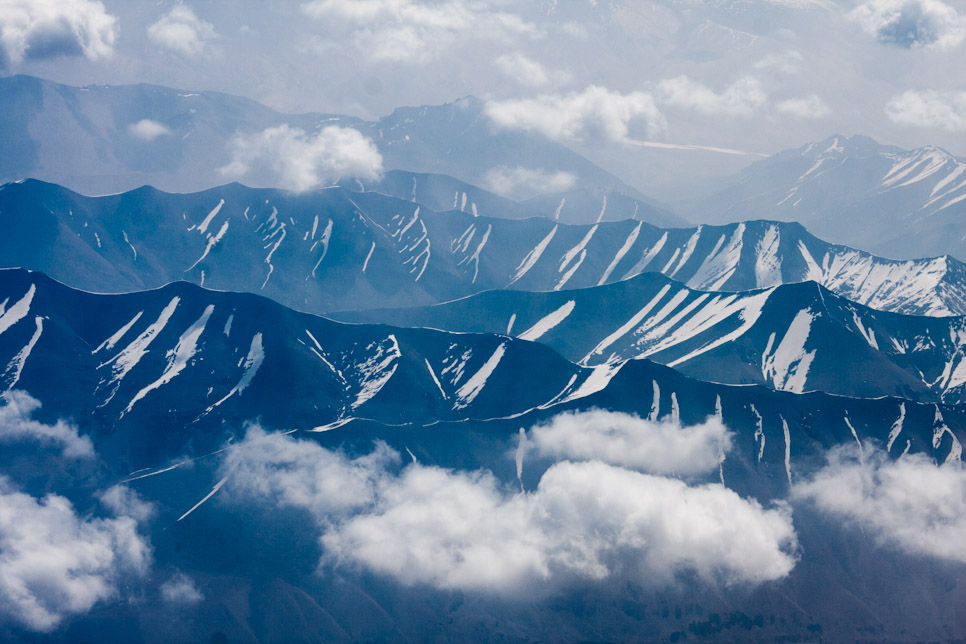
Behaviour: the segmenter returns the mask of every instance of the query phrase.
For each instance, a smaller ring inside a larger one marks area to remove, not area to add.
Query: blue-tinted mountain
[[[536,196],[522,202],[504,197],[446,175],[393,170],[385,173],[378,182],[345,181],[341,184],[351,190],[370,191],[412,201],[436,211],[455,210],[499,218],[520,219],[531,217],[543,217],[564,223],[577,224],[598,221],[617,221],[632,219],[663,227],[687,227],[688,223],[656,202],[630,196],[612,189],[586,188]]]
[[[956,157],[936,146],[907,150],[881,144],[862,136],[833,136],[823,141],[779,153],[744,169],[722,190],[686,210],[692,221],[719,223],[759,218],[798,222],[825,239],[861,248],[886,257],[907,258],[949,254],[961,259],[966,258],[966,242],[962,238],[962,220],[966,212],[966,159]]]
[[[728,225],[663,229],[635,220],[571,226],[540,217],[514,220],[455,210],[436,212],[407,200],[337,187],[304,193],[249,188],[234,183],[191,195],[166,193],[147,187],[117,195],[87,198],[55,185],[32,180],[0,187],[0,266],[35,269],[77,288],[102,292],[120,292],[158,287],[180,279],[216,289],[257,292],[298,310],[314,312],[432,304],[494,289],[549,291],[588,287],[614,282],[645,272],[659,272],[696,290],[739,291],[811,280],[848,299],[881,310],[913,314],[945,315],[966,313],[966,266],[949,257],[896,262],[818,240],[798,225],[759,221]]]
[[[259,296],[205,290],[186,283],[125,295],[99,295],[73,290],[34,272],[0,272],[0,362],[3,388],[23,389],[44,403],[38,420],[67,419],[92,441],[98,459],[91,466],[65,465],[49,448],[4,447],[2,467],[40,494],[56,490],[84,512],[92,489],[124,481],[157,508],[148,528],[158,580],[177,570],[187,572],[204,592],[200,601],[186,605],[133,601],[107,601],[89,615],[71,618],[50,637],[56,640],[121,642],[205,641],[218,632],[243,641],[422,641],[441,636],[473,640],[482,619],[493,637],[560,640],[576,635],[605,641],[630,637],[654,642],[682,632],[713,640],[808,638],[819,630],[835,641],[856,635],[856,623],[872,629],[879,640],[934,639],[955,626],[960,568],[932,565],[877,545],[874,539],[795,509],[802,558],[788,579],[759,589],[704,587],[683,578],[674,589],[589,585],[543,598],[501,599],[478,593],[401,586],[376,575],[318,570],[318,534],[305,515],[278,506],[256,511],[209,497],[217,491],[219,452],[241,436],[249,419],[350,454],[367,453],[377,438],[425,463],[462,469],[487,468],[508,484],[517,484],[511,452],[519,427],[531,427],[559,412],[602,408],[691,424],[717,414],[734,433],[734,448],[711,478],[760,501],[785,498],[789,484],[821,466],[830,446],[878,440],[895,459],[903,453],[924,453],[941,462],[956,461],[966,427],[966,408],[891,398],[866,399],[702,382],[645,359],[587,369],[573,364],[548,347],[503,336],[342,324],[289,310]],[[467,407],[456,411],[458,392],[498,350],[506,349]],[[916,610],[914,623],[894,608],[912,583],[918,591],[905,605]],[[540,465],[527,462],[523,482],[532,487]],[[6,639],[19,640],[23,634],[2,627]],[[341,415],[344,422],[316,425]],[[450,383],[461,366],[462,383]],[[595,605],[587,614],[570,608]]]
[[[695,291],[658,273],[646,273],[618,282],[592,288],[552,292],[492,291],[436,306],[341,313],[334,316],[341,320],[473,332],[503,333],[549,345],[572,361],[592,366],[645,357],[701,379],[734,384],[758,384],[794,392],[815,390],[860,397],[892,396],[961,403],[966,393],[966,318],[916,316],[877,311],[839,297],[814,282],[783,285],[763,290],[729,293]]]
[[[636,190],[568,148],[535,133],[494,130],[483,113],[483,101],[469,97],[445,105],[400,108],[375,122],[344,115],[316,113],[285,115],[253,101],[216,92],[182,90],[146,84],[74,87],[28,76],[18,75],[0,79],[0,138],[5,144],[0,166],[0,182],[33,177],[55,182],[86,193],[99,194],[122,192],[146,184],[177,192],[202,190],[225,182],[227,177],[218,170],[231,162],[229,142],[236,134],[250,135],[283,124],[311,133],[331,124],[355,128],[372,139],[383,157],[385,168],[449,175],[482,186],[488,173],[513,159],[514,165],[572,175],[577,187],[613,190],[647,202]],[[146,118],[167,129],[149,140],[137,136],[131,128]]]

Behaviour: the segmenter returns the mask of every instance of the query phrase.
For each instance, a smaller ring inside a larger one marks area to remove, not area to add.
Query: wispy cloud
[[[521,199],[543,194],[567,191],[576,184],[577,178],[574,174],[563,171],[552,171],[541,168],[535,168],[499,166],[488,170],[484,176],[484,186],[494,192],[512,198]]]
[[[311,17],[344,24],[350,30],[352,41],[359,51],[373,61],[420,62],[439,57],[441,53],[459,42],[469,39],[496,39],[504,41],[517,37],[538,34],[537,28],[514,13],[502,10],[501,3],[448,0],[432,3],[425,3],[412,0],[313,0],[302,4],[302,10]]]
[[[160,122],[149,119],[143,119],[135,123],[131,124],[128,128],[129,133],[136,138],[149,142],[154,140],[162,136],[170,135],[170,129]]]
[[[325,127],[317,135],[310,135],[298,128],[282,125],[253,134],[235,136],[228,145],[232,161],[220,170],[222,174],[239,179],[250,178],[260,185],[269,185],[301,191],[329,183],[340,177],[371,179],[378,177],[382,171],[382,157],[374,143],[355,129],[336,126]]]
[[[832,114],[832,110],[820,97],[815,94],[811,94],[806,96],[798,98],[791,98],[777,103],[775,107],[778,112],[802,119],[813,119],[826,118]]]
[[[601,137],[614,142],[625,142],[630,139],[656,136],[666,129],[666,121],[651,95],[643,92],[620,93],[592,85],[581,92],[573,92],[566,94],[546,94],[534,98],[487,102],[485,112],[495,126],[502,128],[535,131],[555,140],[580,140]]]
[[[684,74],[675,78],[663,80],[658,85],[658,90],[662,103],[674,107],[691,110],[704,115],[715,116],[736,116],[749,117],[760,111],[767,104],[767,96],[760,81],[752,76],[743,77],[719,93],[704,84],[693,80]]]
[[[156,22],[148,27],[147,32],[149,39],[156,44],[188,57],[197,56],[205,52],[218,37],[212,24],[198,18],[191,7],[187,5],[178,4]]]
[[[0,442],[31,441],[46,445],[53,445],[62,449],[64,456],[74,458],[92,458],[95,454],[91,440],[85,436],[80,436],[76,427],[60,419],[53,424],[45,424],[31,419],[32,415],[41,408],[41,403],[26,392],[14,390],[7,392],[0,397]]]
[[[922,454],[907,455],[892,461],[883,450],[866,445],[863,453],[855,446],[835,448],[829,453],[827,465],[808,480],[795,486],[792,498],[811,502],[820,510],[850,526],[856,526],[870,533],[880,542],[909,553],[929,556],[966,563],[966,475],[959,462],[938,465]]]
[[[886,105],[885,112],[889,119],[899,125],[928,128],[934,128],[957,132],[966,131],[966,91],[958,91],[944,92],[932,90],[909,90],[891,99]]]
[[[569,73],[558,70],[549,70],[539,62],[520,53],[505,54],[495,59],[494,63],[498,69],[508,77],[525,86],[538,88],[550,85],[566,83],[572,78]]]

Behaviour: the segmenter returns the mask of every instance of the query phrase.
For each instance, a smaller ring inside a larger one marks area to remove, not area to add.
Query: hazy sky
[[[966,149],[966,0],[613,0],[284,0],[270,3],[253,0],[134,1],[128,0],[0,0],[0,60],[7,73],[27,73],[71,84],[148,82],[190,89],[214,89],[250,97],[283,111],[331,111],[371,118],[389,113],[395,106],[449,102],[468,93],[494,102],[510,120],[526,121],[585,152],[597,150],[612,168],[645,140],[676,145],[698,145],[764,154],[836,134],[866,134],[882,142],[911,147],[932,143],[964,156]],[[759,157],[733,157],[740,164]]]

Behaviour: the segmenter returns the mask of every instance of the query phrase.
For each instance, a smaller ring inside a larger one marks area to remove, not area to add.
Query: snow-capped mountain
[[[597,221],[619,221],[627,219],[642,221],[661,227],[688,227],[687,222],[655,202],[629,196],[611,189],[578,189],[532,197],[521,202],[499,195],[445,175],[394,170],[385,173],[378,182],[345,181],[341,184],[349,190],[370,191],[415,202],[436,211],[456,210],[501,218],[516,219],[539,216],[563,223],[585,223]]]
[[[817,235],[835,242],[856,246],[887,257],[906,258],[951,254],[959,258],[966,258],[966,245],[961,236],[961,223],[966,211],[966,159],[955,157],[936,145],[910,150],[883,145],[863,136],[833,136],[823,141],[780,153],[745,168],[726,188],[686,210],[692,220],[717,223],[762,218],[800,222]]]
[[[232,184],[193,194],[168,194],[147,187],[119,195],[91,198],[36,180],[0,187],[0,224],[7,233],[0,238],[0,256],[4,266],[36,269],[75,287],[106,293],[152,288],[183,279],[211,288],[258,292],[293,308],[313,312],[433,304],[492,289],[555,291],[607,284],[645,272],[658,272],[698,290],[740,291],[811,279],[843,297],[880,310],[934,316],[966,313],[966,266],[951,258],[896,261],[820,241],[796,224],[757,221],[721,226],[663,229],[633,220],[573,226],[542,218],[511,220],[473,213],[474,202],[459,195],[459,209],[439,213],[407,200],[335,188],[299,194]]]
[[[472,334],[339,323],[289,310],[256,295],[208,291],[186,283],[131,294],[98,295],[70,289],[36,272],[0,271],[0,390],[19,389],[41,401],[36,427],[59,420],[60,436],[74,426],[96,455],[90,464],[65,462],[50,445],[6,447],[0,456],[5,472],[59,494],[56,507],[94,513],[88,485],[123,486],[151,517],[136,529],[151,543],[153,579],[168,579],[184,570],[196,588],[190,602],[112,602],[87,615],[75,616],[56,636],[73,642],[101,632],[100,641],[193,641],[213,629],[249,640],[271,640],[273,632],[348,643],[370,637],[419,639],[428,632],[425,620],[454,619],[469,639],[478,620],[494,621],[494,632],[572,633],[572,619],[559,616],[560,601],[601,601],[600,627],[605,633],[629,611],[646,612],[655,592],[633,585],[613,611],[609,587],[592,583],[527,601],[481,600],[472,592],[409,586],[347,567],[319,574],[319,539],[309,514],[292,507],[288,495],[263,507],[239,500],[237,487],[246,473],[223,465],[253,418],[264,428],[289,432],[265,446],[285,447],[291,494],[304,494],[299,468],[323,446],[335,454],[371,454],[374,439],[434,471],[486,468],[510,486],[527,486],[520,499],[530,498],[547,463],[521,452],[516,437],[561,412],[600,409],[629,412],[676,426],[718,417],[733,434],[731,449],[708,478],[727,495],[748,495],[763,503],[787,498],[790,489],[823,465],[830,446],[879,443],[890,455],[923,454],[941,463],[960,460],[966,417],[963,407],[890,398],[867,399],[701,382],[645,359],[580,368],[541,344],[493,334]],[[893,609],[897,590],[894,582],[855,586],[848,575],[903,568],[903,585],[915,581],[921,606],[943,606],[951,601],[948,578],[872,542],[796,508],[795,520],[805,561],[787,578],[752,592],[731,593],[724,604],[716,587],[689,586],[682,597],[659,592],[656,617],[668,635],[692,624],[718,623],[685,607],[699,600],[707,611],[730,611],[742,632],[767,633],[852,632],[840,624],[841,612],[859,605],[890,632],[902,626]],[[281,629],[255,615],[268,609],[308,616]],[[916,628],[937,633],[950,618],[928,613]],[[809,591],[818,582],[824,587],[821,598]],[[806,622],[792,619],[807,609]]]
[[[594,366],[647,357],[696,378],[731,384],[759,384],[794,393],[815,390],[858,397],[897,396],[910,399],[958,403],[966,401],[966,317],[923,317],[877,311],[844,299],[812,282],[784,285],[762,290],[733,293],[699,292],[657,273],[645,273],[620,282],[584,289],[555,292],[489,291],[449,303],[420,308],[337,313],[336,319],[465,332],[503,333],[549,345],[573,362]]]
[[[210,291],[181,281],[161,289],[106,296],[75,290],[33,271],[2,270],[0,278],[0,389],[23,389],[41,400],[48,415],[60,414],[113,436],[131,449],[172,455],[187,443],[221,441],[220,426],[256,418],[271,427],[331,432],[359,418],[390,426],[420,426],[469,420],[523,422],[569,409],[603,406],[657,418],[668,416],[694,423],[709,415],[722,414],[729,428],[749,438],[761,429],[756,411],[829,406],[827,393],[796,395],[798,388],[737,387],[690,379],[648,360],[597,360],[581,366],[564,358],[553,349],[573,350],[547,334],[472,333],[339,322],[287,309],[267,299],[252,294]],[[878,403],[847,401],[832,406],[864,418],[874,433],[876,414],[887,418],[902,400],[878,396]],[[959,458],[958,429],[933,442],[944,458]],[[962,414],[961,408],[905,400],[912,409],[943,410],[955,425]],[[909,425],[921,451],[933,423],[917,422]],[[804,283],[778,290],[787,300],[816,287]],[[662,277],[650,276],[627,283],[636,291],[646,290]],[[574,294],[585,303],[600,291]],[[796,434],[811,430],[790,418]],[[153,435],[154,427],[178,428]],[[627,387],[639,392],[626,396]]]

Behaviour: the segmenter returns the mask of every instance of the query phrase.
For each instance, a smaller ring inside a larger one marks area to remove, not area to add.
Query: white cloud
[[[716,469],[732,446],[732,435],[718,418],[709,417],[704,423],[686,427],[670,421],[649,421],[630,414],[600,410],[583,412],[569,412],[556,415],[546,423],[533,427],[530,438],[533,448],[539,455],[559,459],[582,460],[600,460],[609,464],[637,469],[650,473],[688,476],[704,473]]]
[[[811,94],[803,97],[788,99],[780,102],[776,105],[776,109],[780,112],[797,118],[808,119],[813,119],[824,118],[832,114],[831,110],[820,97],[814,94]]]
[[[540,168],[512,167],[500,166],[488,170],[484,177],[484,186],[496,193],[513,198],[520,199],[548,193],[562,192],[570,189],[576,184],[577,178],[574,174],[563,171],[550,171]]]
[[[108,13],[102,2],[89,0],[0,0],[0,67],[7,65],[17,65],[28,59],[36,59],[60,55],[81,55],[94,60],[112,55],[118,31],[116,17]]]
[[[752,116],[767,104],[767,96],[759,80],[753,77],[747,76],[740,79],[720,93],[699,82],[683,75],[678,77],[661,81],[658,86],[662,102],[675,107],[692,110],[705,115]]]
[[[218,36],[211,24],[198,18],[190,6],[178,4],[156,22],[148,27],[147,31],[149,39],[158,45],[172,50],[186,56],[196,56],[204,52]]]
[[[564,95],[542,95],[532,99],[524,99],[488,102],[485,106],[485,112],[496,127],[534,131],[556,140],[578,140],[599,135],[616,142],[624,142],[638,134],[646,133],[649,138],[656,136],[666,129],[666,121],[649,94],[642,92],[623,94],[600,87],[591,85],[582,92],[574,92]]]
[[[131,516],[107,519],[79,517],[68,499],[51,494],[39,499],[15,490],[8,479],[0,476],[0,612],[8,620],[31,630],[44,632],[52,630],[67,616],[88,612],[95,603],[117,595],[119,580],[126,574],[143,575],[150,564],[151,556],[149,545],[137,534],[137,522]]]
[[[504,41],[512,38],[538,34],[536,27],[512,13],[502,11],[489,2],[454,0],[426,3],[409,0],[312,0],[301,5],[304,12],[314,18],[340,22],[349,30],[355,46],[365,55],[374,61],[419,62],[439,57],[444,50],[469,39],[496,39]]]
[[[159,589],[164,600],[169,603],[180,604],[194,604],[198,603],[204,599],[203,595],[198,589],[193,580],[185,574],[178,572],[161,585]]]
[[[399,455],[382,443],[378,443],[374,451],[366,457],[351,459],[340,453],[327,450],[308,442],[301,442],[275,434],[266,433],[255,425],[248,429],[244,440],[227,452],[223,470],[231,475],[228,492],[247,498],[264,499],[275,505],[308,508],[319,518],[369,504],[374,501],[376,481],[393,465],[399,463]]]
[[[170,129],[160,122],[149,119],[143,119],[134,124],[129,125],[128,129],[130,134],[136,138],[149,142],[161,136],[165,136],[170,134]]]
[[[237,178],[252,177],[257,183],[303,191],[343,177],[356,177],[362,179],[374,179],[382,173],[382,158],[373,141],[354,129],[335,126],[324,127],[316,136],[308,135],[300,129],[282,125],[249,135],[236,135],[228,145],[233,161],[219,170],[224,174]]]
[[[156,511],[154,504],[145,500],[135,491],[129,487],[119,484],[100,492],[97,496],[101,503],[117,517],[129,516],[140,523],[144,523],[155,517]]]
[[[803,71],[804,67],[804,57],[798,50],[789,50],[784,52],[768,54],[755,63],[754,68],[765,71],[775,71],[785,75],[797,74]]]
[[[944,50],[956,47],[966,39],[966,16],[960,15],[955,8],[939,0],[870,0],[856,7],[849,15],[866,33],[884,43],[907,48],[920,47]]]
[[[439,588],[477,589],[502,594],[548,592],[570,583],[618,577],[655,585],[672,582],[677,574],[687,571],[713,583],[758,583],[783,577],[795,566],[797,543],[788,507],[765,508],[719,485],[691,486],[679,480],[643,474],[600,462],[560,462],[547,469],[533,493],[511,492],[488,472],[458,472],[411,463],[397,473],[401,458],[382,444],[370,455],[353,460],[306,441],[253,429],[229,454],[224,465],[230,498],[259,499],[274,506],[298,507],[309,511],[319,525],[324,565],[359,566],[406,584],[429,584]]]
[[[570,80],[570,74],[563,71],[549,71],[540,63],[520,53],[506,54],[496,58],[494,62],[497,68],[507,76],[522,85],[530,87],[542,87],[547,85],[565,83]]]
[[[966,131],[966,91],[952,92],[942,92],[931,90],[916,91],[910,90],[890,99],[885,108],[886,116],[895,123],[906,126],[936,128],[957,132]]]
[[[62,448],[64,456],[75,458],[92,458],[95,454],[92,443],[88,437],[79,435],[77,428],[61,420],[51,425],[38,422],[31,419],[32,414],[41,408],[41,403],[23,391],[13,390],[5,393],[0,398],[5,404],[0,407],[0,442],[10,442],[27,440],[56,445]]]
[[[872,449],[867,445],[862,455],[855,446],[833,449],[828,456],[828,464],[808,481],[795,485],[792,498],[811,501],[815,506],[845,523],[871,533],[881,543],[897,547],[905,552],[926,555],[966,564],[966,475],[959,461],[938,466],[923,454],[907,455],[893,462],[882,449]]]

